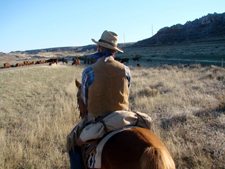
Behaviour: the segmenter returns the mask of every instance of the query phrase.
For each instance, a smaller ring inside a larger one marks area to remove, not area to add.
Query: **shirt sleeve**
[[[82,78],[81,91],[81,96],[83,100],[85,105],[87,105],[88,95],[88,91],[89,87],[93,84],[94,78],[94,73],[92,68],[90,67],[89,67],[85,69],[82,74]]]
[[[130,90],[131,80],[131,75],[130,70],[128,66],[125,66],[125,72],[128,83],[128,86]]]

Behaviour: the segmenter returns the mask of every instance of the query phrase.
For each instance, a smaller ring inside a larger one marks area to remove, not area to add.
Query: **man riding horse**
[[[107,30],[103,32],[103,33],[99,41],[91,40],[98,45],[97,50],[98,52],[92,55],[97,61],[92,65],[84,70],[82,74],[81,95],[83,102],[87,108],[86,114],[82,117],[83,119],[70,133],[67,138],[67,146],[69,153],[71,168],[82,168],[83,162],[82,164],[81,150],[80,146],[91,142],[91,140],[100,138],[104,135],[111,131],[119,129],[128,126],[138,126],[146,128],[150,128],[151,120],[152,119],[143,113],[134,113],[129,111],[129,90],[131,77],[129,68],[123,64],[115,60],[114,56],[117,51],[124,52],[117,47],[118,37],[119,36],[115,33]],[[107,121],[101,120],[100,127],[95,125],[99,118],[103,119],[103,117],[108,118]],[[118,122],[116,125],[115,121]]]

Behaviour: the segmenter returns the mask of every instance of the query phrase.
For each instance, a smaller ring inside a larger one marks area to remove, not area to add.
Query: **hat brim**
[[[102,42],[95,41],[94,39],[91,39],[93,42],[97,44],[106,48],[118,51],[122,53],[123,53],[123,50],[117,47],[112,46],[109,44]]]

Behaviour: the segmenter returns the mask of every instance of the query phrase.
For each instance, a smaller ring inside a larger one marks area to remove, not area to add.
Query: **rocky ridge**
[[[193,21],[187,21],[184,25],[180,24],[177,24],[170,27],[165,27],[159,30],[153,37],[142,40],[130,46],[131,47],[145,47],[154,46],[169,45],[173,45],[185,43],[205,42],[208,41],[219,41],[217,42],[224,41],[225,43],[225,13],[219,14],[215,13],[213,14],[209,14]]]

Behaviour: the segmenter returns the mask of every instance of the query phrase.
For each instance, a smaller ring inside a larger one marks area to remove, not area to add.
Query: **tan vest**
[[[125,73],[125,68],[123,64],[117,61],[110,57],[109,58],[105,63],[104,59],[106,59],[104,57],[99,59],[96,63],[92,65],[92,68],[94,72],[94,80],[93,84],[89,87],[88,98],[88,114],[92,116],[98,116],[103,115],[107,113],[112,112],[119,110],[128,110],[129,105],[128,101],[129,91],[127,79]]]

